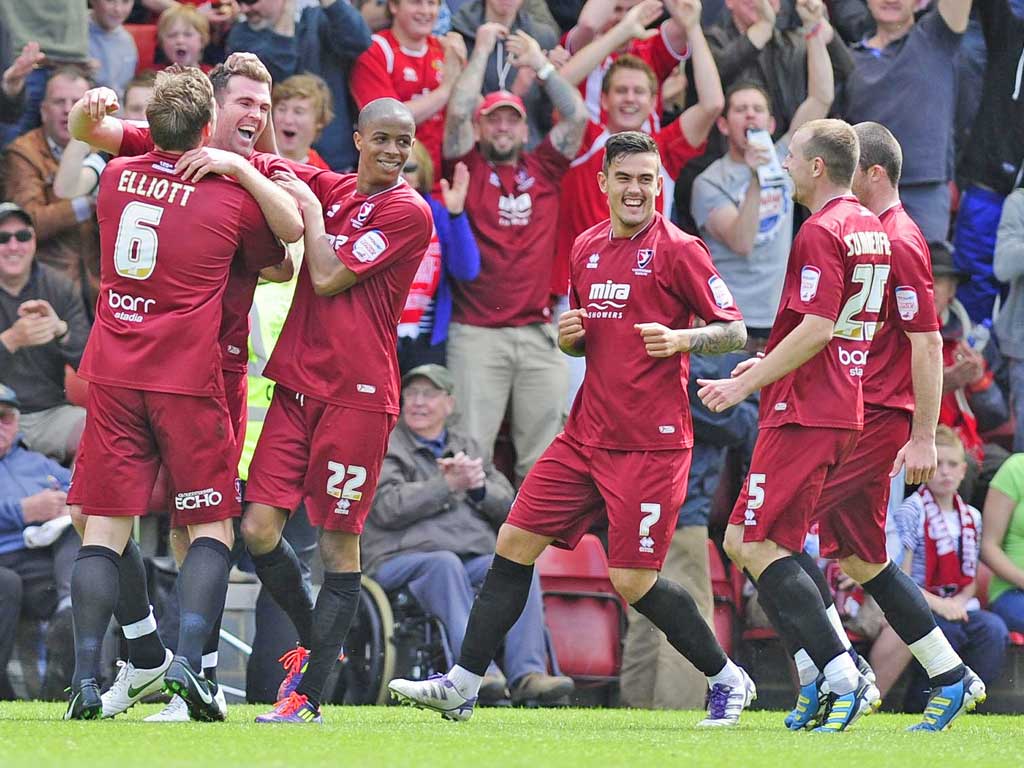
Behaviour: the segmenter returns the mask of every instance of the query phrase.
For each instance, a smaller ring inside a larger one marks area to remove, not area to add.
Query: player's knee
[[[616,591],[630,604],[634,604],[644,596],[654,585],[658,577],[657,571],[642,569],[625,569],[609,568],[609,576]]]
[[[336,531],[325,531],[320,540],[320,553],[326,572],[357,572],[361,570],[360,562],[359,539],[358,534]]]
[[[518,563],[526,565],[532,565],[552,540],[550,537],[545,537],[508,524],[503,524],[499,531],[496,547],[496,554]]]
[[[886,568],[887,563],[878,564],[866,562],[854,554],[845,558],[841,558],[839,562],[843,572],[860,584],[863,584],[871,580],[881,573]]]
[[[265,554],[275,548],[280,538],[280,527],[266,514],[261,510],[250,507],[246,512],[241,521],[241,533],[246,546],[250,552],[257,555]]]

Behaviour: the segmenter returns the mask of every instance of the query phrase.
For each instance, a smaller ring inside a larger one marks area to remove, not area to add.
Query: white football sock
[[[218,652],[214,650],[214,652],[203,654],[201,664],[202,669],[215,669],[218,664]]]
[[[478,694],[483,678],[483,677],[467,670],[456,664],[447,674],[447,677],[452,683],[460,695],[467,700],[475,698]]]
[[[709,688],[717,684],[730,685],[734,687],[738,684],[738,681],[742,681],[742,676],[739,669],[732,660],[727,658],[726,662],[721,671],[715,675],[707,677]]]
[[[847,633],[843,625],[834,602],[826,611],[828,617],[839,638],[842,643],[845,650],[849,651],[852,646]]]
[[[860,674],[850,655],[844,651],[843,653],[833,659],[825,666],[824,673],[830,689],[834,693],[839,696],[848,694],[856,690],[859,683]]]
[[[801,687],[809,684],[815,680],[820,672],[806,650],[801,648],[794,655],[794,660],[798,672],[799,680]]]
[[[909,645],[909,649],[928,674],[929,678],[933,678],[951,670],[963,663],[961,658],[952,647],[939,627],[935,627],[929,633],[919,640]]]
[[[157,630],[157,624],[154,615],[152,606],[149,606],[149,613],[147,617],[136,622],[123,626],[122,631],[126,639],[130,640],[139,638],[149,634]]]

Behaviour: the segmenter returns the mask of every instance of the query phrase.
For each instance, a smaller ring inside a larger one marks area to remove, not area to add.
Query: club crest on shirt
[[[801,270],[800,297],[802,302],[809,302],[813,300],[817,293],[821,272],[817,267],[809,266],[804,266]]]
[[[917,316],[919,309],[918,297],[915,289],[911,286],[896,286],[895,291],[897,309],[902,320],[908,321],[913,319]]]
[[[403,76],[405,81],[410,82],[417,82],[419,78],[417,73],[415,69],[411,67],[403,67]]]
[[[355,228],[360,228],[365,225],[375,206],[375,203],[364,202],[361,206],[356,216],[351,221],[352,226]]]
[[[634,274],[641,276],[649,275],[651,271],[649,267],[654,257],[655,252],[654,249],[639,249],[636,254],[637,266],[632,270]]]
[[[370,230],[358,238],[354,243],[352,248],[352,252],[356,259],[363,263],[371,263],[377,259],[387,248],[389,244],[385,235],[380,230]]]

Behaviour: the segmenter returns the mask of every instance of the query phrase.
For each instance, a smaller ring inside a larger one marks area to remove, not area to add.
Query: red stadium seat
[[[732,657],[735,644],[735,638],[737,614],[737,606],[735,601],[733,585],[717,547],[710,538],[707,543],[708,548],[709,568],[714,604],[714,628],[717,639],[728,656]]]
[[[546,621],[562,673],[571,677],[579,684],[602,684],[617,681],[621,667],[623,638],[625,630],[625,606],[610,582],[606,555],[600,540],[588,533],[573,551],[549,547],[537,561],[543,596]],[[582,636],[587,642],[579,641]]]
[[[123,26],[134,38],[138,54],[136,74],[154,68],[157,45],[157,26],[153,24],[127,24]]]

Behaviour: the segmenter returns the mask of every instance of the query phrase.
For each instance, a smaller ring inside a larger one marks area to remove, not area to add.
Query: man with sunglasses
[[[35,258],[37,243],[33,219],[24,209],[12,202],[0,203],[0,326],[0,380],[20,393],[22,434],[27,447],[67,464],[74,458],[85,421],[85,410],[67,403],[64,387],[65,365],[77,368],[89,333],[89,324],[81,295],[67,278]]]

